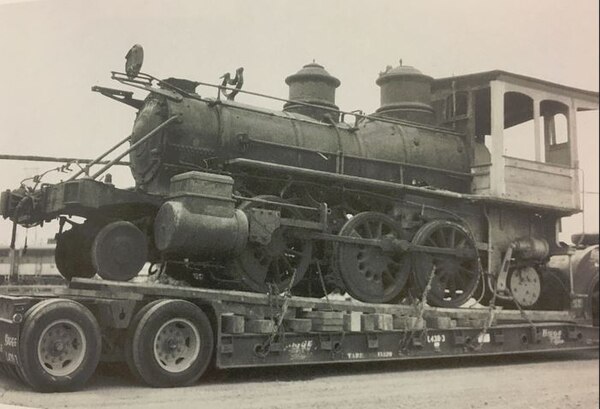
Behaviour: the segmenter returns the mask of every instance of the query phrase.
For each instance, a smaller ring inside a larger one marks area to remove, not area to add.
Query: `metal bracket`
[[[133,92],[129,91],[125,91],[111,88],[96,86],[94,86],[90,89],[94,92],[97,92],[105,96],[117,101],[133,107],[137,109],[141,109],[144,103],[144,101],[133,98]]]
[[[233,337],[231,336],[221,336],[220,343],[220,352],[223,354],[233,354],[234,350],[233,345]]]
[[[465,343],[465,338],[462,332],[463,331],[456,331],[454,334],[454,344],[457,345],[464,345]]]
[[[497,277],[496,292],[501,291],[499,292],[504,292],[507,288],[507,280],[510,264],[512,257],[513,247],[511,244],[508,248],[505,254],[499,273]]]
[[[280,211],[257,208],[252,208],[247,211],[249,222],[249,240],[266,246],[271,240],[273,232],[281,226],[281,220]]]
[[[98,306],[98,316],[100,323],[115,328],[127,328],[131,320],[136,302],[136,300],[118,300],[105,303],[100,303]]]
[[[375,349],[379,348],[379,340],[377,335],[375,334],[367,334],[367,338],[368,348],[371,349]]]

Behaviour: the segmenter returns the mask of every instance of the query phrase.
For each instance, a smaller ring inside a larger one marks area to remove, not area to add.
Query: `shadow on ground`
[[[221,370],[213,369],[203,376],[199,382],[203,384],[228,384],[250,382],[290,382],[315,379],[334,376],[338,377],[354,375],[392,372],[409,374],[415,371],[438,370],[475,367],[489,367],[522,365],[538,363],[599,359],[599,350],[589,351],[530,353],[496,356],[458,357],[431,359],[414,359],[399,361],[324,364],[320,365],[305,365]],[[131,374],[125,364],[108,364],[104,363],[99,366],[96,374],[88,384],[86,389],[110,386],[142,386]]]

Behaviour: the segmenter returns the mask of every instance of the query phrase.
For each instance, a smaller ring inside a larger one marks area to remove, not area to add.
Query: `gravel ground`
[[[340,364],[325,366],[289,367],[216,371],[201,383],[193,387],[173,389],[152,389],[137,384],[122,366],[102,366],[83,391],[71,393],[38,394],[11,380],[0,378],[0,409],[9,408],[13,405],[37,408],[98,408],[102,407],[136,409],[175,408],[280,409],[321,408],[367,409],[406,408],[528,408],[560,409],[579,408],[599,408],[599,367],[598,350],[573,353],[530,354],[500,357],[455,358],[438,360],[374,363],[368,364]]]

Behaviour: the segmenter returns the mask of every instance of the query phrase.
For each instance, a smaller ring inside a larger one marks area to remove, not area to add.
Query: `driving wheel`
[[[256,292],[270,292],[270,285],[275,285],[278,291],[283,291],[298,283],[304,276],[310,265],[312,258],[312,242],[298,237],[286,226],[282,226],[273,231],[270,241],[266,244],[250,242],[233,263],[233,274],[249,289]],[[280,210],[282,218],[292,218],[300,216],[295,210],[267,203],[245,202],[238,207],[242,210],[248,210],[252,208],[259,208],[273,210]],[[256,199],[282,203],[287,203],[284,199],[274,196],[256,196]],[[294,282],[291,284],[292,276],[294,276]]]
[[[434,220],[421,227],[414,236],[412,243],[419,246],[430,247],[432,251],[414,251],[413,256],[413,267],[414,283],[413,287],[416,296],[421,296],[426,288],[432,273],[431,286],[427,295],[427,301],[432,306],[453,308],[461,306],[471,297],[477,288],[480,277],[479,261],[474,240],[468,230],[456,222],[444,220]],[[447,251],[441,252],[436,252],[437,249]]]
[[[399,253],[393,253],[385,252],[381,247],[362,244],[353,244],[340,242],[335,245],[335,264],[342,279],[346,290],[351,296],[363,302],[384,303],[396,301],[401,295],[410,273],[410,260]],[[364,239],[378,240],[387,239],[402,239],[402,230],[392,218],[384,214],[375,212],[364,212],[356,215],[345,224],[340,231],[338,235]]]

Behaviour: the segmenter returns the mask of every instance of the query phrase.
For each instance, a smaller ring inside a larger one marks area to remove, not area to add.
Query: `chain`
[[[268,355],[272,344],[275,339],[280,331],[286,313],[288,308],[289,302],[292,297],[291,290],[295,282],[296,274],[296,269],[293,267],[291,279],[289,285],[287,289],[283,294],[283,300],[280,312],[277,320],[274,325],[270,335],[261,346],[261,348],[256,352],[260,357],[264,357]],[[269,306],[272,312],[274,310],[272,301],[273,291],[273,287],[270,286],[269,297]],[[274,288],[278,288],[275,285]]]
[[[334,310],[329,299],[324,280],[320,264],[321,263],[317,260],[316,262],[317,270],[321,285],[323,293],[326,299],[328,305],[331,311],[333,311]]]
[[[526,313],[525,311],[520,304],[515,298],[512,292],[508,286],[507,290],[512,300],[519,310],[521,317],[525,320],[533,327],[535,327],[535,325],[533,322]]]
[[[417,316],[417,323],[423,322],[423,326],[422,337],[427,336],[427,328],[423,319],[423,317],[427,300],[428,294],[431,290],[432,282],[435,276],[436,267],[434,263],[430,272],[426,286],[424,290],[418,307]]]
[[[479,351],[483,346],[483,340],[489,329],[492,326],[496,311],[495,304],[497,296],[497,292],[495,288],[491,289],[493,294],[488,307],[489,312],[488,317],[484,322],[484,325],[477,338],[477,344],[473,346],[473,349]],[[485,291],[485,282],[484,287],[483,291]],[[492,280],[490,280],[491,285]]]
[[[416,317],[417,319],[416,324],[423,321],[423,329],[421,333],[421,338],[427,337],[427,328],[424,322],[423,317],[425,310],[426,303],[429,291],[431,290],[432,282],[435,275],[436,266],[434,264],[429,275],[427,283],[419,301],[413,304],[413,306],[416,310]],[[412,328],[409,332],[405,333],[405,336],[401,343],[400,350],[405,350],[410,342],[413,340],[415,331]],[[411,334],[407,336],[406,334]]]

